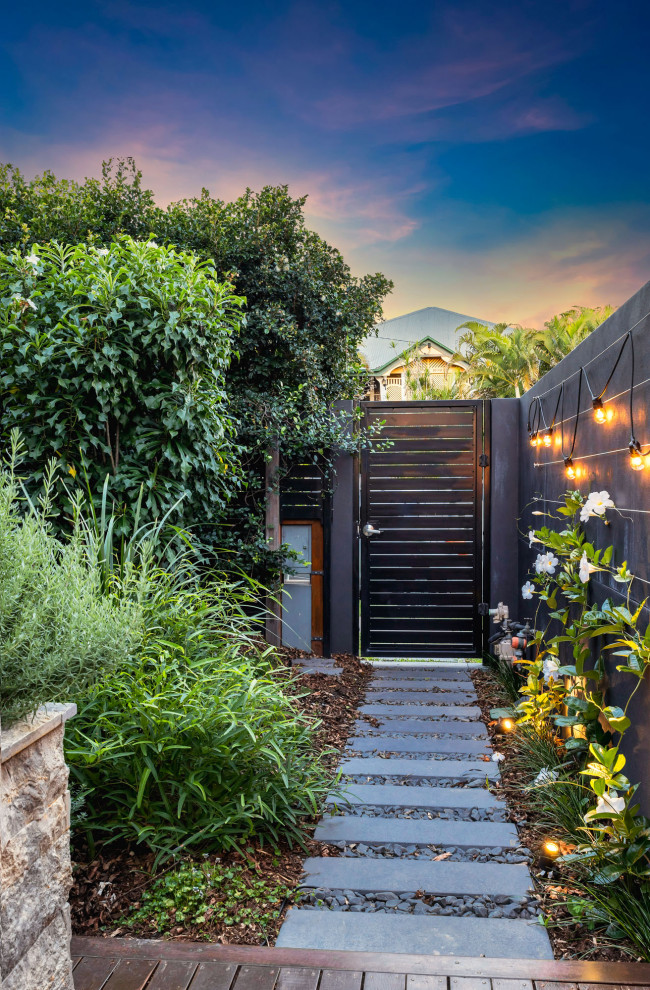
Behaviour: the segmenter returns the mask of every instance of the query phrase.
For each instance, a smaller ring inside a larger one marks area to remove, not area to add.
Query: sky
[[[650,278],[650,5],[639,0],[521,0],[517,3],[477,0],[298,2],[248,0],[244,3],[65,2],[38,1],[6,8],[0,41],[0,161],[13,162],[29,177],[48,169],[69,179],[100,174],[103,158],[133,155],[161,205],[208,189],[219,198],[232,199],[248,187],[287,182],[293,195],[307,195],[307,223],[341,250],[355,274],[382,270],[396,285],[383,310],[388,318],[432,304],[487,320],[536,325],[573,305],[619,305]]]

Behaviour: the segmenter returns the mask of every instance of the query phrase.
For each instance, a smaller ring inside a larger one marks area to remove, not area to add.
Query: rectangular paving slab
[[[532,887],[532,880],[525,864],[453,862],[428,862],[411,860],[358,858],[314,857],[306,860],[304,866],[305,876],[301,883],[301,887],[346,890],[357,892],[380,892],[387,891],[399,893],[422,890],[426,893],[445,895],[507,895],[513,897],[526,895]]]
[[[434,845],[470,848],[517,847],[519,842],[515,825],[505,822],[478,822],[441,819],[420,819],[416,820],[348,815],[325,815],[316,827],[314,838],[321,842],[344,842],[409,845]]]
[[[343,774],[377,776],[411,776],[425,778],[457,778],[461,780],[481,778],[497,779],[500,774],[496,763],[477,760],[455,760],[451,759],[433,760],[413,760],[405,758],[359,757],[352,757],[341,761],[340,768]]]
[[[506,808],[505,802],[497,798],[485,788],[451,787],[366,784],[352,784],[346,787],[343,797],[339,797],[332,792],[327,799],[327,804],[335,804],[339,807],[358,804],[420,809],[429,809]]]
[[[437,680],[428,680],[419,679],[415,680],[392,678],[373,678],[369,685],[371,689],[417,690],[436,689],[446,692],[462,692],[475,693],[475,687],[471,681],[462,681],[441,679]]]
[[[384,704],[379,702],[365,704],[360,707],[360,713],[378,716],[406,718],[408,717],[427,718],[427,710],[431,710],[431,717],[440,718],[441,716],[458,719],[473,720],[479,719],[481,713],[478,706],[451,705],[447,706],[442,705],[428,706],[413,704]]]
[[[487,730],[483,722],[477,721],[444,720],[407,718],[403,719],[388,717],[376,716],[376,720],[380,723],[380,727],[375,727],[365,720],[360,720],[355,723],[354,730],[356,734],[366,733],[371,734],[402,733],[406,734],[437,733],[456,736],[476,737],[487,738]]]
[[[433,737],[427,738],[399,738],[376,735],[362,738],[353,737],[348,740],[348,748],[358,751],[400,752],[413,753],[443,753],[490,754],[489,744],[487,739],[462,738],[455,736],[440,738]]]
[[[410,691],[376,690],[369,689],[364,699],[369,703],[382,701],[391,704],[399,704],[403,703],[433,705],[463,705],[471,704],[476,701],[476,694],[465,693],[461,694],[426,691]]]
[[[307,948],[329,950],[384,952],[388,950],[397,953],[501,958],[554,959],[548,936],[543,927],[519,920],[429,916],[411,916],[388,913],[354,913],[322,910],[312,911],[294,907],[289,911],[276,942],[277,947]]]

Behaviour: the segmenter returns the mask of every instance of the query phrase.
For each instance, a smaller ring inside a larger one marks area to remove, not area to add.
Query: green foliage
[[[250,614],[257,603],[252,583],[217,581],[199,591],[164,574],[152,573],[145,603],[146,638],[141,652],[105,678],[82,699],[66,739],[66,756],[78,788],[85,793],[85,829],[90,839],[129,840],[144,843],[164,857],[182,848],[198,845],[219,848],[234,846],[251,834],[300,836],[300,821],[316,812],[330,779],[312,748],[312,726],[300,713],[272,668],[272,651],[256,649]]]
[[[0,653],[2,657],[1,701],[0,710],[4,729],[16,720],[32,714],[41,704],[74,700],[88,685],[112,674],[124,658],[137,648],[141,637],[142,610],[136,602],[102,595],[102,580],[95,547],[86,538],[77,520],[69,540],[62,542],[53,534],[49,518],[53,510],[52,496],[54,484],[53,464],[47,468],[40,498],[25,509],[19,499],[21,488],[15,469],[21,452],[18,437],[13,433],[13,458],[0,470]]]
[[[626,759],[622,751],[622,741],[631,724],[630,705],[650,665],[650,628],[643,618],[646,601],[631,607],[629,588],[633,579],[625,563],[613,566],[613,548],[597,549],[587,539],[581,524],[594,516],[604,520],[607,509],[615,507],[607,492],[592,492],[586,499],[577,491],[567,492],[555,517],[561,529],[545,526],[529,533],[530,544],[541,544],[546,551],[538,554],[532,579],[551,622],[559,623],[559,632],[552,636],[549,625],[543,630],[539,612],[533,658],[520,661],[526,681],[520,689],[524,697],[518,706],[519,722],[535,735],[560,730],[564,735],[555,738],[563,768],[574,768],[546,785],[554,800],[537,796],[547,809],[555,811],[555,824],[563,826],[577,845],[561,861],[573,868],[592,900],[576,909],[578,917],[611,922],[610,932],[622,931],[648,956],[650,952],[650,918],[637,911],[636,923],[647,927],[632,935],[627,924],[616,925],[616,917],[632,895],[642,900],[650,877],[650,820],[641,815],[634,796],[638,787],[625,776]],[[606,599],[600,607],[587,603],[590,575],[602,571],[627,590],[627,600],[623,606]],[[616,667],[629,687],[624,707],[607,705],[604,682],[606,653],[622,658]],[[591,645],[595,639],[603,644],[596,656]],[[580,813],[581,825],[570,820]],[[596,887],[609,888],[596,894]],[[570,802],[574,809],[567,819]]]
[[[155,879],[142,895],[140,906],[135,909],[120,923],[132,928],[152,929],[162,934],[180,923],[187,925],[205,925],[220,923],[227,926],[256,923],[264,927],[277,919],[285,901],[294,895],[291,888],[255,874],[244,866],[222,864],[218,862],[184,861],[172,870]]]
[[[89,490],[99,493],[109,472],[118,535],[132,530],[134,509],[144,484],[143,508],[149,521],[159,518],[182,498],[177,521],[190,525],[210,520],[221,510],[234,484],[232,426],[226,409],[224,378],[240,299],[232,295],[229,285],[216,282],[214,267],[191,255],[124,237],[105,250],[87,246],[67,247],[54,243],[36,248],[25,258],[17,250],[0,257],[0,343],[4,360],[0,371],[1,421],[4,434],[18,425],[26,437],[25,468],[28,491],[40,484],[46,461],[54,456],[63,473],[78,478],[84,471]]]
[[[457,387],[463,394],[480,397],[519,397],[571,351],[612,314],[614,309],[610,306],[592,308],[577,306],[548,320],[541,331],[501,322],[492,327],[470,320],[459,328],[466,331],[459,339],[458,351],[453,358],[467,363],[467,370],[458,376]]]

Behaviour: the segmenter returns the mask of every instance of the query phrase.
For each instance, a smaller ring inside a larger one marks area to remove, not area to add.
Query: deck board
[[[650,964],[621,962],[603,963],[584,961],[457,957],[271,948],[156,940],[73,937],[72,954],[76,962],[73,973],[75,990],[317,990],[430,990],[650,990]]]

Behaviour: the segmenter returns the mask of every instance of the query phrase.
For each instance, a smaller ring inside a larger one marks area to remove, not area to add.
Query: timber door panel
[[[376,420],[384,422],[380,440],[393,442],[388,449],[375,452],[363,451],[361,461],[361,653],[367,656],[466,657],[480,655],[482,646],[482,622],[477,608],[482,599],[483,571],[485,468],[478,463],[484,444],[484,403],[456,401],[376,402],[363,403],[366,427]]]

